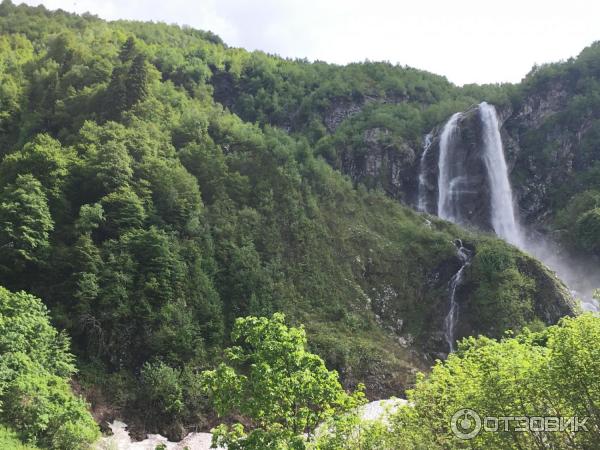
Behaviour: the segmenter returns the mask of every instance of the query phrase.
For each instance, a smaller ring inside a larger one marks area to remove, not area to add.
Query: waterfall
[[[444,321],[444,335],[449,348],[449,352],[453,352],[455,350],[454,345],[456,339],[455,336],[456,325],[458,321],[459,306],[456,300],[456,291],[462,281],[465,268],[470,264],[471,253],[468,249],[464,247],[461,240],[457,239],[455,243],[458,249],[457,251],[457,255],[461,262],[461,266],[451,279],[449,283],[449,310]]]
[[[482,145],[471,148],[461,140],[459,120],[463,117],[463,113],[456,113],[445,124],[440,135],[438,169],[438,216],[442,218],[458,224],[469,224],[475,203],[481,204],[481,196],[483,192],[477,180],[485,179],[489,190],[489,219],[491,226],[497,235],[512,244],[523,248],[524,242],[515,215],[512,195],[496,111],[494,107],[484,102],[478,106],[478,113],[481,124]],[[459,307],[456,298],[456,292],[463,280],[465,270],[470,262],[471,254],[458,239],[455,244],[458,248],[457,255],[461,262],[460,268],[449,281],[449,309],[444,321],[444,334],[450,352],[454,351],[455,331],[458,320]],[[421,177],[424,177],[424,170],[422,166],[418,185],[421,189]],[[425,164],[422,157],[421,165]]]
[[[491,199],[491,219],[493,228],[497,235],[514,245],[522,248],[524,244],[521,231],[515,218],[511,186],[509,180],[497,115],[494,107],[483,101],[479,106],[479,111],[482,123],[483,145],[483,159],[487,172],[490,187]]]
[[[538,236],[534,239],[527,239],[517,220],[500,131],[500,126],[496,110],[493,105],[483,102],[476,108],[463,113],[456,113],[446,122],[439,136],[438,183],[438,196],[437,215],[446,220],[462,225],[474,225],[483,229],[492,230],[502,239],[528,252],[542,261],[570,286],[571,291],[583,298],[582,307],[587,310],[600,311],[599,303],[592,298],[592,291],[600,282],[600,271],[589,271],[590,264],[561,255],[555,244]],[[458,318],[458,306],[454,297],[457,288],[462,281],[464,268],[468,265],[470,255],[459,249],[459,257],[464,264],[449,282],[450,308],[445,320],[445,337],[452,352],[454,340],[454,331]],[[419,209],[423,211],[422,204],[427,207],[425,194],[427,162],[424,154],[430,150],[428,146],[422,157],[419,179]],[[461,129],[463,121],[480,120],[480,134],[471,127]]]
[[[478,107],[478,112],[481,123],[482,144],[478,151],[478,156],[483,164],[490,195],[490,225],[498,236],[513,244],[522,248],[524,244],[522,234],[515,216],[512,193],[499,128],[499,124],[495,108],[484,101]],[[458,122],[463,113],[455,113],[445,125],[440,136],[438,168],[439,168],[438,185],[438,216],[449,221],[460,224],[469,224],[469,218],[465,217],[464,204],[468,196],[481,195],[470,184],[477,174],[469,173],[467,149],[457,145],[460,130]],[[420,177],[424,176],[422,169]]]
[[[460,196],[457,190],[459,184],[458,181],[462,179],[463,175],[460,171],[460,165],[453,164],[452,143],[458,130],[457,123],[462,114],[460,113],[455,113],[444,126],[440,137],[438,167],[439,171],[438,180],[438,208],[437,215],[442,218],[454,222],[460,222],[459,218],[456,213],[456,202]]]
[[[417,207],[419,211],[424,212],[428,212],[427,190],[426,181],[426,157],[432,142],[432,131],[424,137],[424,141],[423,152],[420,161],[420,170],[418,180],[418,200]]]

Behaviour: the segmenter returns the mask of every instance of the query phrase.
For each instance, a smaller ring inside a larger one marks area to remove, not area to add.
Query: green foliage
[[[577,219],[576,228],[577,243],[580,248],[589,251],[597,253],[600,251],[600,208],[594,208],[584,213]]]
[[[597,403],[599,372],[597,343],[600,338],[600,319],[591,315],[584,315],[577,318],[565,318],[559,325],[550,327],[539,333],[525,332],[519,336],[496,341],[484,337],[464,339],[460,344],[458,352],[449,356],[446,362],[438,361],[430,375],[420,377],[415,388],[408,392],[409,406],[401,407],[387,416],[386,423],[368,424],[352,421],[349,428],[333,428],[333,434],[323,439],[325,443],[348,436],[351,441],[341,442],[339,446],[322,448],[435,449],[450,448],[501,449],[538,448],[539,444],[553,448],[594,448],[597,438],[598,410],[594,407]],[[481,417],[579,417],[580,421],[587,417],[587,431],[582,429],[578,432],[567,431],[519,432],[514,429],[520,424],[512,420],[507,431],[502,428],[497,432],[482,431],[471,439],[465,440],[456,436],[451,428],[453,414],[465,408],[472,409]],[[367,427],[357,438],[358,426]]]
[[[14,450],[36,450],[37,448],[29,445],[23,444],[18,437],[16,433],[9,428],[7,428],[4,426],[0,426],[0,448]]]
[[[49,234],[54,225],[48,206],[46,196],[39,181],[31,175],[17,175],[15,182],[5,186],[0,196],[0,244],[2,248],[2,265],[16,264],[20,265],[26,262],[39,260],[45,258],[45,252],[49,246]]]
[[[85,449],[98,438],[98,427],[87,410],[86,405],[81,399],[74,397],[66,380],[54,375],[32,372],[17,375],[8,385],[2,397],[5,411],[2,415],[2,420],[19,430],[24,439],[48,447],[59,449]]]
[[[467,282],[472,282],[475,286],[474,292],[469,296],[472,300],[467,313],[475,319],[470,322],[477,326],[472,334],[485,333],[489,336],[500,337],[503,331],[508,329],[519,330],[535,318],[534,313],[534,305],[535,281],[518,269],[517,260],[521,258],[520,254],[508,245],[499,245],[495,242],[481,240],[476,247],[476,253],[466,273]]]
[[[101,204],[97,203],[92,205],[82,205],[79,212],[79,216],[76,222],[75,221],[75,226],[81,233],[85,234],[89,233],[93,230],[97,229],[100,225],[105,219],[104,215],[104,211]]]
[[[356,406],[363,399],[360,391],[351,396],[342,389],[336,372],[327,370],[322,359],[306,351],[306,335],[302,328],[286,327],[284,315],[277,313],[270,319],[251,317],[236,320],[232,333],[232,341],[235,346],[226,350],[227,359],[232,366],[222,364],[215,370],[203,372],[202,377],[214,406],[220,416],[236,413],[252,421],[255,427],[247,433],[241,423],[230,427],[222,425],[213,430],[213,444],[233,449],[283,448],[305,448],[304,432],[310,442],[316,428],[323,420]]]
[[[126,186],[131,179],[133,174],[131,157],[129,154],[125,145],[122,141],[116,139],[105,142],[94,148],[95,152],[91,157],[90,170],[94,175],[95,180],[102,192],[108,193],[112,191]]]
[[[99,205],[100,209],[96,211],[95,221],[102,222],[101,233],[108,237],[116,237],[131,229],[139,228],[144,224],[145,212],[142,202],[132,189],[126,185],[112,192],[101,199]],[[103,215],[99,216],[97,211],[101,211]],[[84,212],[89,214],[90,210],[86,209]]]
[[[37,298],[23,292],[14,294],[3,288],[0,288],[0,306],[2,315],[0,319],[0,354],[7,359],[12,355],[24,354],[53,374],[63,377],[67,377],[75,371],[73,364],[72,356],[68,353],[68,340],[63,333],[58,333],[50,324],[47,309]]]
[[[126,97],[126,103],[128,109],[145,99],[148,94],[148,74],[145,57],[141,54],[138,54],[133,60],[125,81]]]
[[[600,204],[600,192],[595,189],[591,189],[575,194],[571,199],[568,205],[557,213],[555,221],[557,228],[563,231],[565,241],[575,248],[585,253],[598,253],[600,250],[597,217]]]
[[[0,414],[0,423],[8,424],[15,429],[23,440],[50,448],[61,449],[84,449],[97,439],[99,434],[97,426],[87,410],[87,405],[72,393],[68,383],[68,377],[74,373],[73,357],[68,352],[69,342],[65,335],[56,331],[50,324],[47,310],[40,300],[26,293],[12,293],[0,286],[0,403],[2,407]]]
[[[377,450],[392,448],[406,448],[404,447],[394,447],[395,443],[395,438],[391,436],[389,427],[385,422],[391,410],[384,411],[382,418],[373,420],[361,418],[361,409],[355,409],[344,414],[340,414],[333,417],[327,421],[319,428],[315,442],[309,448],[317,450],[337,450],[344,449]],[[403,434],[406,434],[408,430],[403,430]]]
[[[167,416],[172,415],[177,416],[181,414],[184,405],[183,398],[183,390],[180,383],[180,378],[178,372],[161,362],[154,364],[147,363],[142,367],[141,378],[141,388],[143,392],[142,396],[148,404],[149,410],[164,412]]]
[[[46,195],[56,204],[60,199],[65,180],[69,172],[69,167],[74,161],[74,155],[68,151],[62,149],[60,143],[46,134],[41,134],[34,137],[32,141],[28,142],[21,151],[10,154],[2,160],[0,167],[0,178],[6,183],[15,182],[19,174],[31,174],[40,182]]]

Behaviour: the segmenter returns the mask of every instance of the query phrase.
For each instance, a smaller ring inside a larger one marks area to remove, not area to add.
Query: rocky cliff
[[[548,225],[556,211],[552,197],[555,191],[561,188],[581,166],[581,145],[594,120],[590,116],[579,118],[573,123],[564,119],[568,112],[572,94],[563,83],[557,81],[549,84],[544,90],[527,95],[516,108],[508,107],[503,108],[503,135],[508,155],[512,163],[513,173],[512,178],[522,220],[526,224],[541,227]]]
[[[379,127],[365,129],[362,134],[361,150],[357,151],[347,148],[342,149],[338,154],[337,166],[356,183],[361,183],[369,187],[375,187],[383,189],[391,197],[402,200],[407,198],[406,193],[410,191],[414,180],[410,173],[415,163],[415,151],[409,144],[400,139],[396,139],[390,129]]]

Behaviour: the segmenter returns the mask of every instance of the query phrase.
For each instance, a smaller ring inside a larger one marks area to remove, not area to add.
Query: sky
[[[391,62],[426,70],[443,75],[456,84],[518,82],[527,74],[533,65],[564,60],[575,56],[584,48],[600,38],[600,1],[590,0],[354,0],[24,0],[29,5],[43,4],[50,9],[61,9],[78,13],[89,12],[107,20],[124,19],[148,20],[185,25],[217,33],[228,45],[278,54],[285,57],[304,58],[342,64],[366,60]]]

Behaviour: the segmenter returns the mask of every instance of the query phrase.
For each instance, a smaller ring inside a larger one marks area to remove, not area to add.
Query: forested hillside
[[[576,311],[563,284],[536,260],[494,237],[461,228],[411,209],[416,183],[415,169],[424,134],[454,113],[484,99],[513,109],[550,69],[538,70],[524,86],[454,86],[442,77],[410,68],[369,62],[344,66],[290,60],[229,47],[211,33],[161,24],[103,21],[91,15],[80,16],[11,4],[6,0],[0,6],[0,286],[0,298],[39,298],[48,308],[53,327],[69,335],[78,373],[71,365],[57,373],[47,369],[78,408],[82,406],[63,381],[71,376],[73,388],[87,399],[99,423],[121,416],[137,431],[159,431],[177,439],[193,428],[208,429],[215,415],[198,385],[197,374],[221,362],[235,318],[285,312],[292,324],[305,323],[310,349],[324,358],[328,368],[337,369],[346,388],[365,383],[369,398],[401,394],[414,384],[416,372],[426,370],[449,351],[441,329],[448,306],[448,282],[460,266],[456,242],[457,238],[475,255],[460,293],[465,313],[457,331],[459,337],[480,334],[501,338],[505,330],[538,329]],[[54,429],[35,425],[37,417],[12,420],[8,400],[18,401],[17,381],[29,369],[13,368],[20,376],[5,376],[0,360],[0,422],[31,443],[52,448]],[[0,304],[0,324],[14,307]],[[60,411],[50,410],[50,421],[60,421]],[[384,156],[369,163],[372,150]],[[68,352],[65,338],[60,351]]]

